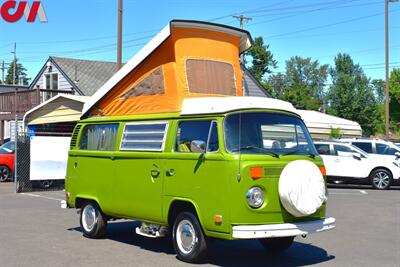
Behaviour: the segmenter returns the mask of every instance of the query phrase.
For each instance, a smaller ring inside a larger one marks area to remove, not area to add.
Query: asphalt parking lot
[[[130,221],[113,222],[109,224],[107,238],[99,240],[92,240],[84,238],[79,230],[78,215],[75,210],[65,210],[60,208],[60,201],[63,197],[63,191],[23,194],[15,194],[11,183],[0,184],[0,266],[181,266],[188,265],[176,260],[170,241],[163,239],[150,239],[136,235],[133,230],[138,223]],[[400,187],[387,191],[378,191],[365,187],[336,187],[329,190],[329,198],[328,215],[337,218],[337,228],[332,231],[309,236],[305,238],[296,238],[294,245],[282,255],[276,256],[267,254],[257,241],[217,241],[212,244],[210,257],[203,265],[232,266],[306,266],[310,265],[327,266],[399,266],[400,260]]]

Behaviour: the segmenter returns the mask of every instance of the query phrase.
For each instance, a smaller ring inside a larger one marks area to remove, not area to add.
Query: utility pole
[[[2,74],[2,81],[1,79],[2,83],[3,85],[4,83],[5,75],[4,77],[5,71],[5,63],[3,59],[2,64],[2,68],[1,66]]]
[[[16,43],[14,43],[14,51],[10,53],[13,53],[14,54],[13,69],[12,81],[12,85],[15,85],[16,69]]]
[[[388,7],[390,2],[396,2],[399,0],[385,0],[385,59],[386,79],[386,119],[385,123],[386,129],[386,139],[389,139],[390,125],[389,102],[390,100],[389,91],[389,82],[390,84],[389,77],[389,30]]]
[[[117,71],[121,69],[122,65],[122,33],[123,7],[123,0],[118,0],[118,34],[117,53]]]
[[[244,29],[244,23],[249,21],[253,19],[252,18],[243,16],[244,15],[239,15],[241,16],[232,16],[235,18],[239,20],[240,24],[240,28],[243,29]]]
[[[249,21],[253,19],[252,18],[243,16],[244,15],[239,15],[241,16],[231,16],[239,20],[240,24],[240,28],[243,29],[244,29],[244,23]],[[240,63],[244,64],[244,54],[241,54],[240,57]]]

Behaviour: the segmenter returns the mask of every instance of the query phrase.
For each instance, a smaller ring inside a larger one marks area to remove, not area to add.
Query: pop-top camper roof
[[[83,110],[83,118],[94,116],[110,116],[134,114],[144,114],[170,112],[177,112],[181,111],[183,99],[195,97],[226,96],[242,96],[242,75],[239,60],[239,55],[251,47],[252,40],[250,35],[247,31],[223,25],[196,21],[173,20],[110,79],[85,103]]]

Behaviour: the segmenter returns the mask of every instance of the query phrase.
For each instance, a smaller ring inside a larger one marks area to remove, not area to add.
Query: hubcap
[[[373,182],[376,187],[380,189],[382,189],[386,188],[389,184],[390,178],[388,174],[384,172],[380,172],[376,173],[373,179]]]
[[[88,232],[92,231],[97,221],[96,211],[94,207],[90,205],[86,205],[82,213],[82,224],[84,229]]]
[[[6,181],[9,177],[10,172],[9,172],[8,168],[4,167],[0,167],[0,181]]]
[[[191,222],[187,220],[182,220],[179,224],[177,228],[176,233],[177,244],[178,246],[180,251],[185,254],[188,254],[192,252],[198,240],[196,235],[195,230]]]

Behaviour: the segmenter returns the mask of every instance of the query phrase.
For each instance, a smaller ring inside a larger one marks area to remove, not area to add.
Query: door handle
[[[175,170],[173,169],[169,169],[169,171],[168,169],[166,173],[167,175],[168,176],[173,176],[175,174]]]
[[[161,171],[157,169],[153,170],[151,170],[151,176],[154,178],[158,178],[158,176],[159,176]]]

